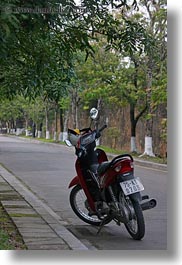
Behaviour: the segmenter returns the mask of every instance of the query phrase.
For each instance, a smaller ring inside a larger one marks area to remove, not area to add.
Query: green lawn
[[[0,250],[17,250],[26,249],[26,247],[16,227],[9,216],[5,211],[0,202]]]

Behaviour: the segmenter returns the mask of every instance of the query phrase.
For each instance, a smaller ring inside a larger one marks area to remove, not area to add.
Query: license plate
[[[139,192],[145,189],[144,188],[144,187],[139,178],[136,178],[126,181],[120,183],[120,185],[125,195],[129,195],[134,193]]]

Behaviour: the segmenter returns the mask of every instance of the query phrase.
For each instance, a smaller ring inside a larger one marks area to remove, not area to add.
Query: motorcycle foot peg
[[[142,197],[142,201],[143,200],[149,199],[149,196],[147,195],[143,195]]]

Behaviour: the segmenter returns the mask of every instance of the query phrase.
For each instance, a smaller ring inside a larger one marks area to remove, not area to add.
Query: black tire
[[[128,232],[132,237],[132,238],[136,240],[140,240],[144,237],[145,233],[145,224],[142,209],[138,201],[133,201],[130,199],[126,200],[128,201],[130,205],[129,207],[132,209],[133,209],[133,214],[131,214],[131,220],[127,223],[125,223],[125,226]]]
[[[76,215],[82,220],[87,223],[96,226],[100,226],[101,222],[101,220],[95,215],[89,216],[88,211],[88,210],[85,205],[85,203],[87,199],[85,194],[83,190],[80,185],[76,185],[71,191],[70,196],[70,203],[71,207]],[[107,220],[109,221],[105,223],[108,223],[112,220]]]

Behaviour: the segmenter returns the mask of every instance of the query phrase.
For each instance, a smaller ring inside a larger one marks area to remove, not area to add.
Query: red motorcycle
[[[92,225],[99,226],[98,233],[102,227],[113,220],[118,224],[119,226],[122,222],[133,239],[138,240],[143,239],[145,232],[145,223],[143,214],[143,210],[151,209],[156,206],[156,199],[149,199],[149,195],[141,196],[141,192],[144,188],[140,179],[134,176],[134,172],[133,159],[131,155],[127,154],[116,156],[112,161],[108,161],[106,153],[102,150],[96,147],[96,140],[101,136],[101,132],[108,126],[104,125],[101,129],[95,129],[87,128],[80,130],[74,130],[68,129],[68,139],[65,141],[68,146],[75,146],[77,158],[75,165],[77,176],[73,178],[68,187],[72,189],[70,195],[70,205],[77,216],[85,222]],[[93,108],[90,112],[92,120],[96,120],[98,113],[97,109]]]

